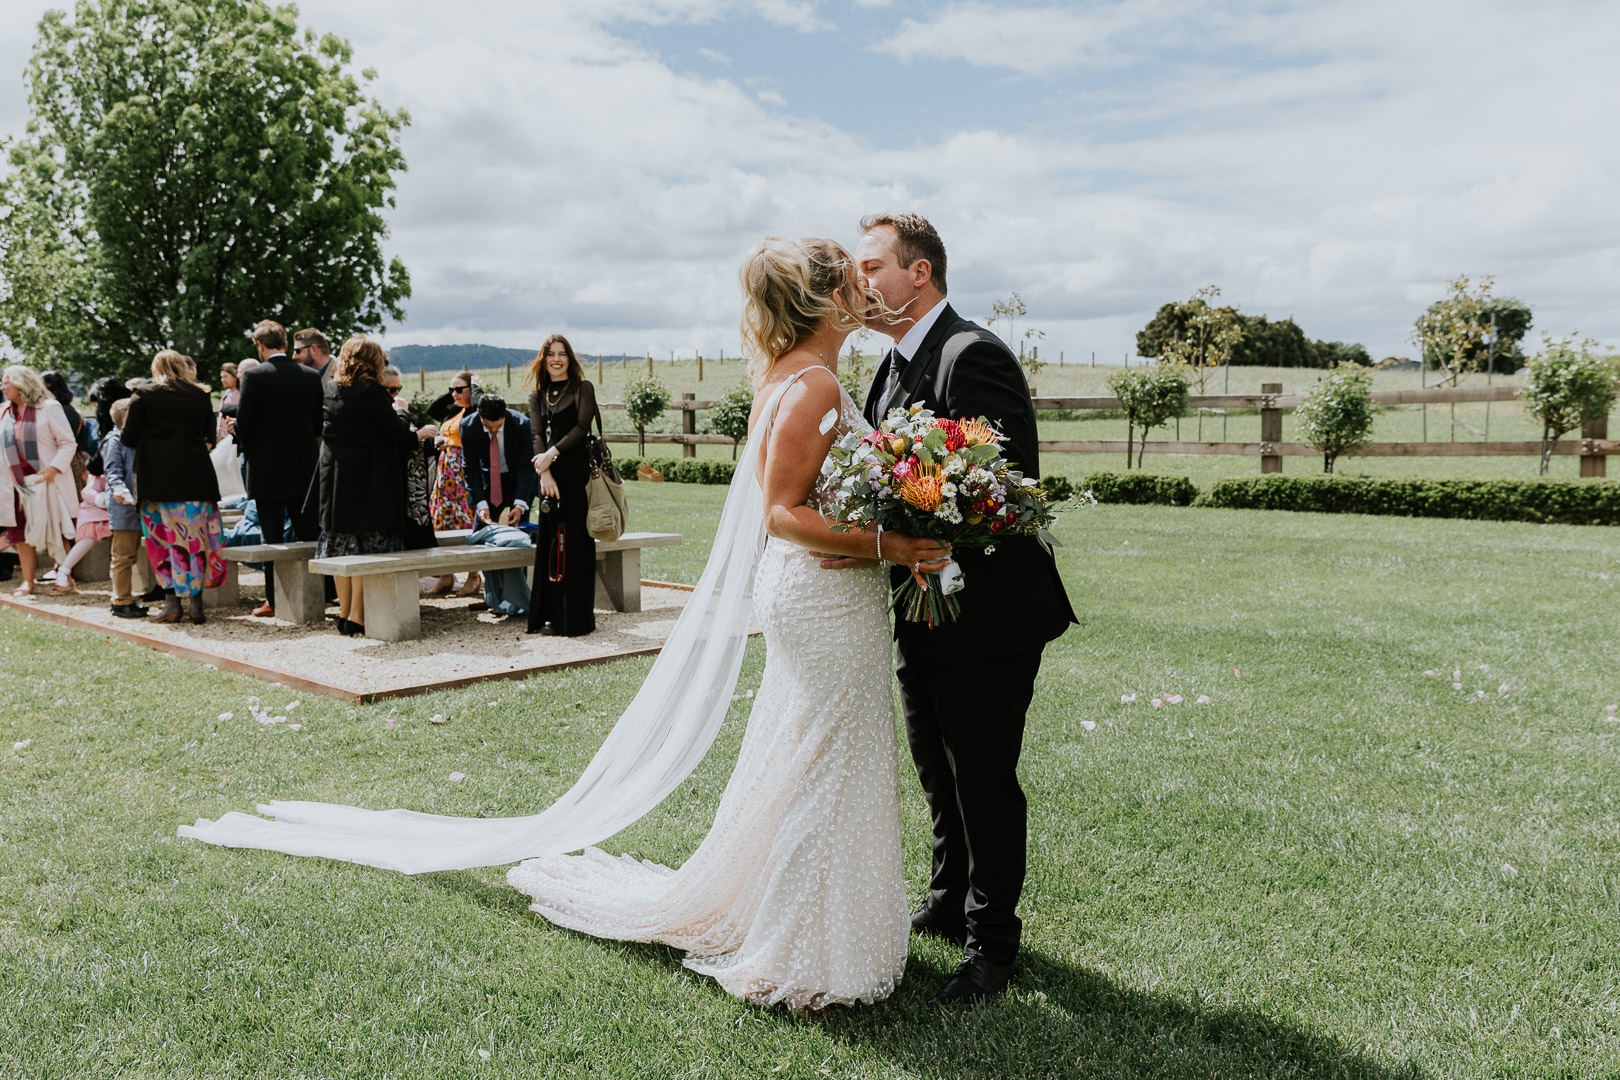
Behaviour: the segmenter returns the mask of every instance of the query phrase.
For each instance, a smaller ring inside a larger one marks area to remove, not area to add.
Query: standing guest
[[[326,392],[317,488],[311,490],[312,501],[318,503],[319,530],[316,558],[385,553],[403,550],[406,519],[405,457],[416,450],[418,441],[407,420],[397,412],[382,382],[387,357],[379,344],[357,335],[346,340],[340,350],[334,384]],[[347,636],[364,631],[363,594],[359,578],[337,577],[338,631]]]
[[[71,474],[71,463],[78,445],[61,404],[50,393],[37,372],[23,366],[9,366],[0,377],[0,451],[4,460],[0,473],[0,548],[15,547],[23,580],[13,595],[31,595],[38,566],[37,545],[24,540],[32,532],[37,543],[50,538],[39,530],[40,521],[30,531],[20,492],[26,478],[37,473],[51,496],[64,510],[63,537],[73,535],[71,512],[78,501]]]
[[[132,572],[139,553],[141,525],[135,489],[135,452],[123,443],[122,430],[127,418],[131,398],[115,400],[109,408],[110,426],[99,450],[110,498],[107,506],[112,538],[111,546],[112,614],[124,618],[146,618],[148,610],[135,602],[132,592]]]
[[[138,390],[131,400],[122,431],[122,442],[134,450],[141,522],[149,561],[159,587],[165,591],[165,608],[152,618],[161,624],[181,621],[181,598],[189,600],[189,621],[204,624],[202,592],[223,583],[227,566],[219,553],[223,545],[218,486],[209,451],[216,424],[209,393],[193,380],[194,366],[185,355],[166,349],[155,356],[152,365],[153,382]]]
[[[475,522],[479,525],[495,524],[515,525],[524,518],[538,490],[537,478],[531,458],[533,437],[530,421],[519,412],[509,408],[499,395],[487,394],[482,398],[476,412],[461,421],[461,442],[466,461],[466,473]]]
[[[221,382],[222,392],[215,441],[216,445],[230,433],[232,417],[235,411],[233,407],[239,402],[240,397],[238,364],[227,362],[221,366]]]
[[[73,405],[74,395],[64,376],[54,370],[41,373],[41,379],[49,392],[62,407],[66,418],[75,437],[76,447],[70,466],[74,481],[76,492],[82,490],[88,473],[88,466],[94,442],[94,433],[82,415]]]
[[[593,384],[584,379],[581,365],[565,336],[552,334],[529,366],[528,377],[534,391],[529,404],[534,429],[533,460],[543,498],[551,503],[551,510],[542,502],[529,613],[529,633],[577,637],[594,631],[595,543],[586,528],[587,510],[586,487],[590,470],[589,427],[598,414]]]
[[[119,380],[109,375],[92,382],[87,392],[87,400],[95,405],[95,419],[98,436],[104,438],[115,429],[115,425],[111,417],[111,407],[116,401],[127,399],[132,392]],[[105,469],[98,442],[97,449],[93,451],[88,468],[91,474],[100,474]]]
[[[408,425],[418,441],[406,458],[406,519],[404,539],[407,550],[436,547],[437,539],[432,521],[430,504],[431,472],[434,457],[432,448],[438,433],[437,425],[420,422],[410,405],[402,396],[402,371],[390,362],[383,369],[382,385],[392,399],[394,409]]]
[[[306,328],[294,334],[292,358],[313,371],[322,379],[323,391],[333,385],[338,368],[331,355],[329,341],[322,332],[314,328]]]
[[[463,370],[451,378],[448,394],[429,405],[429,417],[439,421],[439,434],[435,442],[439,455],[435,484],[431,499],[431,514],[435,530],[470,529],[474,527],[472,508],[469,501],[461,433],[461,422],[473,413],[482,396],[481,389],[471,372]],[[465,584],[456,595],[469,596],[482,592],[481,575],[475,571],[468,574]],[[427,595],[441,595],[454,589],[453,579],[441,578]]]
[[[323,421],[323,390],[320,374],[287,356],[285,330],[277,323],[265,319],[254,328],[253,339],[262,362],[242,376],[234,432],[247,462],[245,481],[248,496],[256,501],[266,543],[284,543],[283,522],[287,516],[292,520],[297,539],[311,539],[317,534],[314,518],[304,510],[317,460],[318,441]],[[274,575],[266,575],[266,600],[252,615],[269,618],[275,617]]]

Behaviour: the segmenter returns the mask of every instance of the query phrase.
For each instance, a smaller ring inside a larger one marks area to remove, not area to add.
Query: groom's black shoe
[[[957,971],[945,984],[933,1000],[935,1005],[971,1007],[1004,991],[1014,972],[1013,964],[995,964],[977,950],[967,950]]]
[[[924,904],[910,915],[911,932],[920,936],[938,938],[959,946],[965,946],[967,938],[966,922],[959,918],[953,922],[941,917],[938,912]]]

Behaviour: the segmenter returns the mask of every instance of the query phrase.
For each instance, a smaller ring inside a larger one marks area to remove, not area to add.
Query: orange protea
[[[912,475],[901,482],[898,493],[905,502],[925,512],[935,511],[942,502],[943,478],[938,465],[919,463],[914,469]]]
[[[998,444],[1001,440],[1000,434],[984,419],[980,418],[969,421],[960,421],[959,425],[967,446],[971,446],[987,444]]]

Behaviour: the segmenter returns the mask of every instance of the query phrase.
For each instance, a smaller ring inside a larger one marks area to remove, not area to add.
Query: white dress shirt
[[[913,325],[893,347],[908,362],[914,358],[923,341],[947,304],[943,298],[920,318]]]

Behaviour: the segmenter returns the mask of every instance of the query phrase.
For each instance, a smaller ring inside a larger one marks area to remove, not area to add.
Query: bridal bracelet
[[[880,522],[877,526],[877,561],[883,562],[882,550],[881,546],[882,542],[883,527]]]

